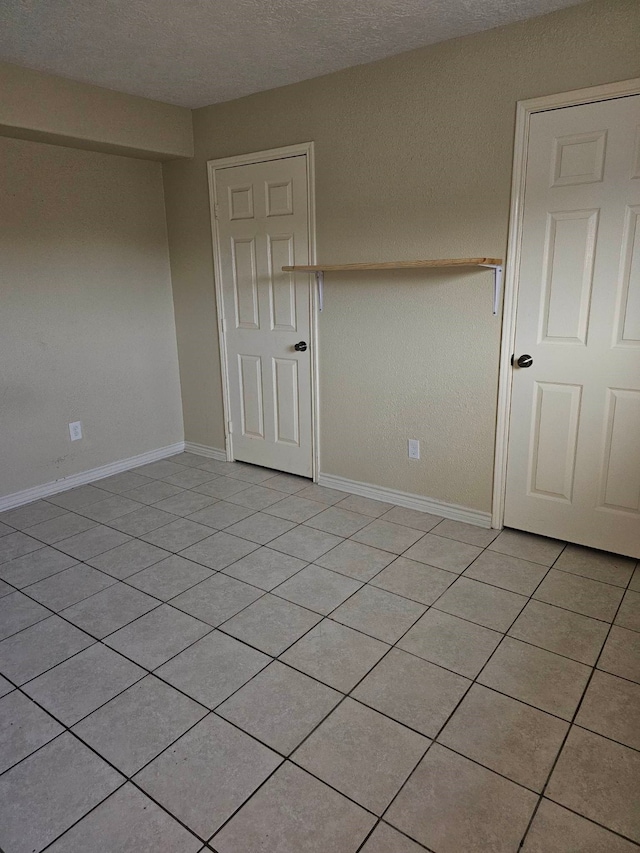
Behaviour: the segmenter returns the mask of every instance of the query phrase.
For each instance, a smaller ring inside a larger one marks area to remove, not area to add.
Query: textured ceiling
[[[220,102],[353,66],[422,46],[543,14],[582,2],[578,0],[47,0],[0,0],[0,59],[69,78],[192,108]]]

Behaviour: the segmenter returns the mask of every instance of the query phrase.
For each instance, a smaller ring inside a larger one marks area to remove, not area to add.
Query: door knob
[[[297,343],[294,346],[295,351],[301,352],[305,352],[307,349],[307,344],[305,341],[301,341]]]
[[[533,363],[533,359],[531,355],[527,354],[523,354],[517,359],[517,363],[518,367],[523,368],[529,368]]]

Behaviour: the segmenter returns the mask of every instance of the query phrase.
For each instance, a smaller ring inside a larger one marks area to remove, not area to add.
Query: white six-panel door
[[[640,557],[640,96],[633,96],[538,113],[531,116],[526,175],[516,328],[515,359],[527,353],[534,358],[531,368],[514,367],[508,453],[505,525],[628,555]]]
[[[282,265],[309,264],[309,243],[307,159],[304,155],[215,170],[215,213],[217,222],[219,269],[221,275],[222,305],[228,381],[232,448],[235,459],[308,477],[312,476],[311,348],[310,343],[311,315],[309,276],[282,272]],[[306,349],[294,349],[304,341]]]

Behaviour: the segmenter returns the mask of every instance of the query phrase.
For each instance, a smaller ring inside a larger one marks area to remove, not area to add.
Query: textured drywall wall
[[[191,110],[49,75],[0,61],[0,135],[23,138],[75,147],[106,151],[159,160],[193,156]]]
[[[180,441],[183,437],[180,394],[162,182],[161,164],[13,139],[0,139],[0,360],[2,378],[0,396],[0,495],[5,495]],[[68,422],[82,421],[85,439],[71,443]]]
[[[173,282],[187,440],[223,448],[224,440],[206,169],[206,160],[311,140],[316,142],[316,176],[318,259],[327,263],[467,256],[505,256],[516,101],[523,99],[640,76],[640,6],[636,0],[599,0],[534,20],[445,43],[303,83],[194,112],[195,160],[164,165]],[[321,471],[490,511],[500,329],[500,319],[491,315],[491,272],[417,272],[326,275],[324,314],[320,316]],[[407,438],[421,440],[421,461],[407,460]]]

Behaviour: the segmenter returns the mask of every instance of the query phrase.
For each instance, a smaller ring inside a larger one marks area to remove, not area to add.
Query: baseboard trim
[[[18,492],[0,497],[0,512],[89,483],[156,461],[176,455],[184,451],[220,461],[226,461],[226,451],[193,442],[178,442],[171,445],[149,451]],[[386,502],[486,528],[491,528],[491,514],[426,497],[370,484],[351,480],[335,475],[320,473],[317,481],[319,485],[369,498]]]
[[[334,475],[321,473],[318,478],[318,485],[354,494],[371,499],[384,501],[404,507],[421,511],[485,528],[491,528],[491,514],[457,505],[443,502],[435,499],[351,480]]]
[[[126,471],[139,466],[173,456],[184,451],[185,443],[181,441],[171,445],[156,449],[125,459],[120,460],[47,483],[1,497],[0,498],[0,511],[11,509],[34,501],[49,496]]]
[[[227,461],[226,451],[193,442],[185,442],[184,450],[191,453],[220,461]]]

